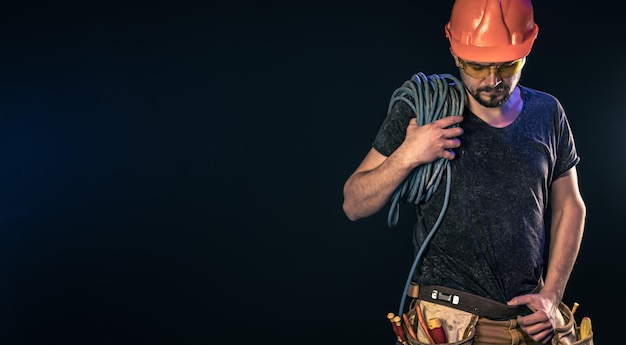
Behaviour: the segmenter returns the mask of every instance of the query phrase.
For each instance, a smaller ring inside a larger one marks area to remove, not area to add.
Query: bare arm
[[[520,325],[534,340],[546,343],[554,335],[555,320],[558,316],[557,312],[558,304],[562,299],[579,251],[583,235],[586,213],[586,207],[579,191],[578,184],[577,171],[574,167],[554,181],[551,188],[551,200],[552,212],[551,235],[545,285],[539,293],[514,297],[508,304],[512,305],[525,304],[535,313],[522,317],[517,317]]]
[[[395,190],[415,167],[431,162],[438,158],[454,159],[454,153],[448,149],[460,146],[460,142],[456,137],[462,135],[461,127],[447,128],[462,121],[462,116],[449,116],[419,127],[413,118],[407,127],[405,139],[401,145],[388,157],[381,154],[374,149],[371,149],[353,174],[347,179],[343,189],[344,198],[343,209],[350,220],[355,220],[369,216],[379,211],[389,200]]]
[[[578,184],[577,171],[575,167],[553,182],[551,193],[552,216],[551,231],[551,238],[549,252],[549,259],[547,268],[545,285],[543,290],[555,293],[558,300],[562,299],[569,278],[577,257],[583,236],[586,213],[586,207],[579,191]]]

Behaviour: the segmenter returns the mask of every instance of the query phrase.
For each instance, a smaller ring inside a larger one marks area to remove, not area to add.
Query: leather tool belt
[[[487,298],[447,287],[435,285],[418,285],[412,282],[407,294],[411,297],[462,310],[483,317],[494,320],[502,320],[515,318],[519,315],[527,315],[533,312],[527,306],[510,306]]]

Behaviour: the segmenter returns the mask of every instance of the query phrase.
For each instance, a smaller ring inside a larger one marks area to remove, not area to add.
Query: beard
[[[501,84],[495,87],[484,87],[474,90],[470,93],[473,98],[481,105],[485,107],[490,108],[498,107],[506,103],[510,96],[510,87],[501,83]],[[486,92],[486,98],[480,96],[483,96],[482,92]],[[496,94],[492,94],[492,92],[497,92]]]

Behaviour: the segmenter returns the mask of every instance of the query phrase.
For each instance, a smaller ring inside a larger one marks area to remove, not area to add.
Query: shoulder
[[[522,85],[518,85],[524,96],[524,99],[530,102],[536,102],[543,103],[547,102],[550,103],[561,104],[557,97],[545,91],[539,90]]]
[[[523,95],[524,101],[524,107],[535,113],[541,113],[554,114],[560,117],[566,116],[563,106],[558,98],[552,94],[547,92],[527,87],[522,85],[518,85]]]

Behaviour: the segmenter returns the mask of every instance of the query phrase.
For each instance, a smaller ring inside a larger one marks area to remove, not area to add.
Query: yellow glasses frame
[[[520,72],[525,63],[525,57],[514,61],[504,63],[497,65],[493,64],[489,65],[483,65],[471,62],[464,61],[463,59],[457,57],[461,69],[469,76],[476,79],[483,79],[489,76],[493,70],[498,77],[503,78],[508,78]]]

